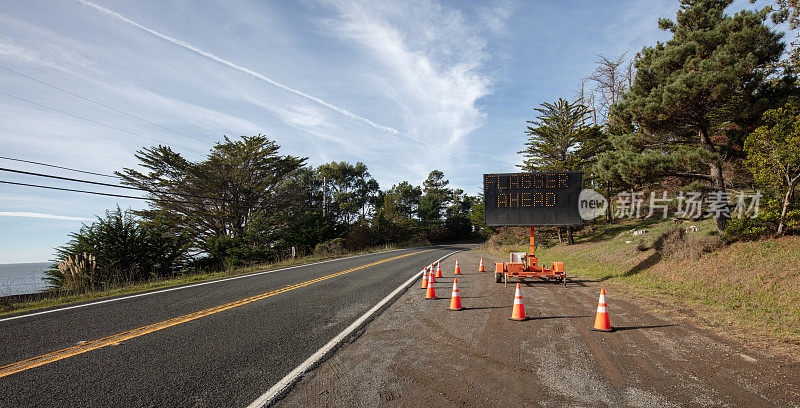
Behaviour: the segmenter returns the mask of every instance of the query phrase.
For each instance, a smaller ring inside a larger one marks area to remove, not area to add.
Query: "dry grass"
[[[627,221],[610,229],[579,237],[576,245],[568,246],[560,244],[537,249],[540,260],[547,263],[563,259],[569,273],[602,281],[604,285],[617,286],[628,291],[652,295],[688,306],[699,316],[711,325],[800,345],[800,237],[795,236],[751,242],[739,242],[725,247],[715,233],[713,220],[691,223],[700,229],[695,232],[684,232],[688,224],[675,225],[671,220],[645,224],[641,221]],[[634,228],[646,228],[648,233],[636,237],[626,232]],[[494,253],[522,248],[495,248]]]

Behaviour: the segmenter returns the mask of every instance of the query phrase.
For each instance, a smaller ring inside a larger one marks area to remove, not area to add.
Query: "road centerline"
[[[75,305],[69,305],[47,310],[29,312],[0,318],[0,322],[29,318],[30,317],[60,312],[114,302],[164,293],[183,290],[201,286],[216,284],[236,280],[243,279],[300,268],[356,258],[405,250],[403,248],[393,250],[349,256],[348,257],[331,259],[307,264],[296,265],[288,267],[251,273],[201,282],[147,291],[140,293],[82,303]]]
[[[0,367],[0,378],[67,358],[112,345],[118,344],[123,341],[141,336],[207,316],[248,304],[256,301],[304,287],[323,281],[380,264],[402,258],[422,253],[437,250],[435,248],[410,253],[380,260],[367,264],[284,287],[260,294],[209,308],[149,325],[130,330],[42,355],[30,358]]]

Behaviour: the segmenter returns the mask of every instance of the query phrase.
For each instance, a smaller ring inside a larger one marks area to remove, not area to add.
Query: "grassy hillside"
[[[575,245],[554,244],[536,248],[541,262],[564,261],[569,274],[598,280],[607,286],[616,286],[631,291],[659,296],[689,305],[710,324],[744,331],[800,345],[800,237],[794,236],[755,242],[742,242],[724,246],[716,235],[712,220],[677,224],[671,221],[656,221],[638,220],[625,222],[606,228],[586,228],[577,237]],[[495,251],[526,250],[526,244],[508,246],[494,245]],[[646,233],[639,235],[630,234],[631,229],[647,229]],[[684,232],[689,226],[696,226],[698,231]],[[487,245],[491,246],[499,239],[493,239]]]

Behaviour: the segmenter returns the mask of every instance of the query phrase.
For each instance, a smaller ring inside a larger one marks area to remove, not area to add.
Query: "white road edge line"
[[[419,248],[404,248],[392,250],[358,255],[342,258],[333,259],[307,264],[299,265],[273,270],[258,272],[237,276],[188,285],[169,288],[155,291],[136,294],[127,296],[71,306],[19,315],[5,318],[0,318],[0,322],[8,321],[18,319],[79,308],[135,298],[191,288],[200,286],[256,276],[266,274],[284,271],[292,269],[322,264],[337,261],[367,256],[372,255],[376,255],[399,251],[417,249]]]
[[[340,333],[279,381],[266,392],[250,404],[247,408],[259,408],[266,407],[274,402],[297,381],[300,377],[311,369],[320,361],[372,317],[377,312],[396,297],[401,292],[405,290],[417,280],[424,273],[424,268],[409,279],[384,298]],[[462,251],[454,251],[439,258],[436,262],[443,260],[452,255]]]

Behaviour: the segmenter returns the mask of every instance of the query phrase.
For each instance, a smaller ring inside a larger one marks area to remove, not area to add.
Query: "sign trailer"
[[[583,185],[583,174],[579,172],[550,172],[546,173],[514,173],[484,174],[484,223],[488,226],[530,226],[530,244],[529,253],[521,252],[512,252],[508,263],[496,263],[495,279],[497,283],[504,280],[507,284],[508,277],[536,277],[563,282],[566,287],[566,273],[562,262],[554,262],[550,268],[540,264],[534,254],[535,246],[534,226],[563,226],[582,225],[582,219],[579,213],[579,198]]]

